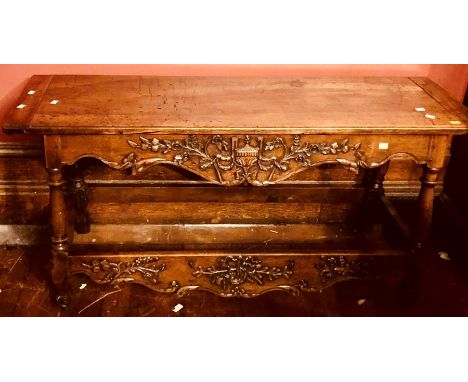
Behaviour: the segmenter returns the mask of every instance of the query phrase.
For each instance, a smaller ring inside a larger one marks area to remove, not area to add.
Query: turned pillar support
[[[449,140],[448,136],[443,135],[441,136],[432,136],[427,163],[423,167],[423,174],[421,178],[421,187],[417,204],[417,210],[413,234],[413,246],[416,250],[422,248],[428,239],[432,221],[434,198],[435,194],[434,191],[440,172],[444,165]]]
[[[63,308],[67,307],[69,303],[69,289],[67,275],[69,248],[66,207],[64,191],[64,183],[63,168],[60,159],[60,137],[52,136],[45,136],[44,141],[46,156],[46,164],[50,194],[50,203],[49,201],[50,215],[51,245],[51,277],[57,293],[56,301]]]

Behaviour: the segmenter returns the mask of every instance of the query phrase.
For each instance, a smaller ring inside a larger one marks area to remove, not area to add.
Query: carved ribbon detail
[[[206,277],[209,279],[210,283],[220,288],[216,290],[207,289],[223,297],[253,297],[268,291],[286,289],[290,289],[293,287],[285,286],[274,286],[258,293],[246,290],[244,284],[252,284],[262,286],[266,283],[282,278],[289,279],[293,273],[294,261],[290,259],[283,267],[263,265],[261,260],[256,257],[250,256],[226,256],[217,258],[213,266],[205,268],[197,267],[193,261],[189,261],[189,265],[193,270],[192,275],[197,278]],[[199,289],[208,290],[197,286],[182,287],[178,292],[181,296],[186,290]]]
[[[278,183],[295,174],[308,168],[327,163],[335,163],[343,166],[354,172],[358,172],[359,167],[367,167],[364,154],[359,150],[360,143],[350,144],[348,139],[338,142],[326,143],[301,142],[301,137],[297,135],[291,138],[263,136],[225,136],[219,135],[199,137],[191,134],[184,139],[162,139],[140,136],[139,143],[128,139],[128,143],[132,148],[151,153],[151,156],[140,157],[134,152],[130,152],[119,162],[104,162],[114,169],[131,169],[133,174],[143,172],[149,167],[156,164],[172,164],[186,169],[214,183],[227,186],[243,184],[250,184],[256,186],[263,186]],[[332,158],[319,158],[324,156]]]

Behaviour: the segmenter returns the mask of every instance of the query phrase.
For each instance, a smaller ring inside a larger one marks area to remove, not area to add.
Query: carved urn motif
[[[232,140],[232,144],[235,163],[243,167],[249,167],[255,164],[258,160],[260,149],[260,147],[255,147],[250,145],[249,140],[249,136],[245,136],[245,144],[242,148],[238,148],[238,140],[235,136]],[[261,138],[257,141],[259,142],[259,146],[261,146]]]

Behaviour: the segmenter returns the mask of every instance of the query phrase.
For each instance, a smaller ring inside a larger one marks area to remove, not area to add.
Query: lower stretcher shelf
[[[272,291],[284,291],[293,293],[320,291],[340,281],[361,278],[376,278],[383,272],[385,263],[406,254],[402,241],[389,242],[385,237],[385,228],[377,223],[370,232],[361,232],[343,223],[323,224],[216,224],[154,225],[93,225],[89,234],[75,235],[74,243],[69,261],[69,273],[86,273],[97,283],[119,287],[126,283],[139,283],[159,292],[181,295],[197,290],[209,291],[223,297],[253,297]]]

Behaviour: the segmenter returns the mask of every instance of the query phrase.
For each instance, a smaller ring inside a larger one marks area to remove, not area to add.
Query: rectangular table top
[[[124,134],[148,132],[177,134],[228,133],[249,133],[334,134],[344,133],[353,134],[382,133],[411,134],[459,134],[467,132],[468,124],[463,114],[449,107],[425,90],[421,83],[432,84],[429,79],[397,77],[322,78],[193,77],[51,75],[47,76],[33,76],[26,86],[16,106],[10,114],[4,127],[7,132],[17,131],[42,134]]]

